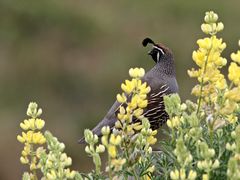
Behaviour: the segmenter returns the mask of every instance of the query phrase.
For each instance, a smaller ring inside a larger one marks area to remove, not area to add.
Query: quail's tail
[[[102,134],[101,131],[102,127],[107,126],[111,127],[109,128],[111,129],[114,125],[116,121],[117,120],[113,119],[110,120],[106,118],[104,118],[97,126],[92,129],[93,134],[96,134],[99,138]],[[77,142],[80,144],[86,144],[85,138],[83,137]]]

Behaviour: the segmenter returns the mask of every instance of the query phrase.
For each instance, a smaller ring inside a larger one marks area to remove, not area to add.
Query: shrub
[[[223,30],[223,23],[218,22],[218,15],[211,11],[206,13],[201,29],[208,37],[196,41],[200,49],[193,52],[192,57],[198,68],[189,70],[188,73],[190,77],[197,79],[198,83],[192,90],[192,94],[198,98],[196,103],[188,100],[182,104],[180,97],[176,94],[164,97],[165,107],[169,115],[169,119],[166,123],[170,130],[165,132],[168,136],[168,140],[159,140],[161,151],[153,153],[151,146],[157,142],[156,135],[157,131],[150,128],[149,121],[143,115],[143,110],[147,105],[147,95],[150,91],[150,87],[140,80],[146,72],[141,68],[130,69],[129,73],[132,79],[126,81],[121,86],[123,93],[117,95],[117,100],[122,104],[119,108],[118,119],[112,131],[108,126],[102,128],[102,135],[101,139],[89,130],[85,130],[84,134],[87,144],[85,150],[88,155],[92,157],[95,168],[91,173],[85,174],[74,171],[67,167],[73,162],[64,152],[64,144],[60,142],[48,131],[42,132],[45,122],[40,117],[42,110],[38,108],[36,103],[30,103],[27,112],[29,119],[23,121],[20,126],[23,130],[22,135],[17,136],[18,141],[25,145],[20,158],[21,163],[29,166],[29,172],[23,173],[23,179],[38,179],[36,171],[40,171],[42,175],[41,179],[127,179],[131,178],[138,179],[165,179],[182,180],[187,179],[191,180],[198,179],[227,179],[240,180],[240,127],[238,118],[240,111],[239,103],[240,99],[240,51],[231,54],[232,61],[228,68],[228,75],[229,83],[221,72],[221,68],[227,65],[227,59],[221,56],[222,51],[226,48],[226,44],[221,39],[217,37],[217,33]],[[106,151],[108,159],[106,167],[103,170],[100,154]],[[132,117],[137,117],[139,122],[132,123]],[[131,93],[131,99],[125,96]]]

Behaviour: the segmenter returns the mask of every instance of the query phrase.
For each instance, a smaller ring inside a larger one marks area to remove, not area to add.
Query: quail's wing
[[[169,94],[169,87],[165,84],[160,87],[157,92],[153,92],[149,94],[148,99],[148,104],[143,113],[144,117],[148,118],[149,121],[153,130],[157,129],[167,121],[168,117],[168,115],[166,111],[165,110],[164,101],[163,97],[168,94]]]
[[[148,94],[147,98],[148,102],[146,109],[145,107],[143,113],[144,117],[148,118],[149,121],[152,129],[158,129],[161,125],[165,123],[168,118],[168,115],[165,110],[164,102],[163,97],[168,94],[169,94],[168,91],[169,87],[165,84],[158,88],[156,92],[152,91]],[[116,110],[115,113],[115,117],[117,117],[117,115],[119,112],[119,106]],[[138,122],[139,120],[135,117],[133,117],[133,122]],[[125,107],[128,105],[124,104],[121,104],[121,106]],[[131,97],[130,95],[129,98]]]

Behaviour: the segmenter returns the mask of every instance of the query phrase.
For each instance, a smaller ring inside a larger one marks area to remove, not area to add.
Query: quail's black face
[[[164,49],[159,48],[161,47],[153,46],[153,49],[147,54],[151,55],[152,58],[156,63],[160,61],[161,57],[165,54],[163,50]]]
[[[160,61],[161,57],[165,54],[164,49],[160,47],[161,46],[156,44],[149,38],[145,38],[142,43],[144,47],[147,46],[148,43],[153,44],[153,49],[151,51],[150,50],[148,54],[151,55],[152,59],[157,63]]]

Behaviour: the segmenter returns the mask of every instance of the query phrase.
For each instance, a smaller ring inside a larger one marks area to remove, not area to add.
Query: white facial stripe
[[[157,60],[159,63],[160,54],[158,51],[157,56]]]
[[[153,48],[157,49],[164,55],[165,54],[163,50],[160,48],[156,46],[153,46]]]

